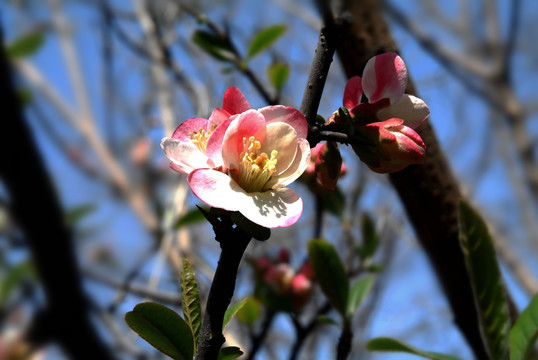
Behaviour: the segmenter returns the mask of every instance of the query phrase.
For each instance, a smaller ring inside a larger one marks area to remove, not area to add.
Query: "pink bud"
[[[299,271],[299,273],[304,274],[308,279],[313,280],[314,278],[314,271],[312,266],[310,262],[308,261],[306,261],[301,267]]]
[[[293,277],[291,284],[291,288],[293,299],[293,303],[296,308],[302,307],[308,300],[312,292],[313,285],[311,280],[303,273],[300,273]]]
[[[289,263],[290,259],[290,255],[288,250],[285,249],[281,249],[278,254],[277,259],[278,262],[283,263]]]
[[[257,259],[256,258],[255,264],[256,268],[262,272],[266,270],[272,265],[272,261],[269,258],[265,257],[261,257]]]
[[[356,133],[360,138],[364,139],[364,144],[354,145],[353,148],[361,160],[366,163],[371,170],[380,173],[387,173],[399,171],[412,164],[421,164],[424,162],[426,147],[419,135],[412,129],[403,125],[404,120],[392,118],[385,121],[373,123],[363,126],[356,126]]]
[[[277,293],[282,294],[286,293],[289,291],[292,279],[293,279],[294,273],[290,266],[286,263],[280,263],[271,267],[265,272],[264,277],[264,281],[269,285],[273,286],[277,292]]]

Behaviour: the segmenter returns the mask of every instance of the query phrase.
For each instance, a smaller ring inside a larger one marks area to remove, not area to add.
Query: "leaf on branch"
[[[186,212],[180,216],[178,218],[174,224],[174,229],[179,229],[185,226],[191,225],[202,221],[206,219],[202,211],[198,208],[193,208]]]
[[[20,283],[23,279],[28,278],[35,278],[35,269],[33,264],[27,261],[25,261],[16,265],[7,271],[6,275],[0,278],[0,308],[2,308],[5,303],[8,299],[11,293]]]
[[[225,328],[241,308],[247,303],[248,299],[249,298],[246,298],[234,304],[229,306],[224,315],[223,322],[223,327],[222,325],[223,331]]]
[[[344,212],[345,204],[345,199],[343,194],[339,187],[337,186],[334,191],[324,191],[321,193],[321,197],[323,209],[329,212],[338,217],[342,217]]]
[[[237,315],[237,319],[243,323],[248,324],[246,325],[252,326],[261,314],[261,304],[257,299],[253,297],[248,297],[250,298],[245,299],[246,301],[244,305],[238,310]]]
[[[386,337],[379,337],[371,340],[365,345],[369,351],[399,352],[403,352],[416,355],[432,360],[461,360],[454,356],[442,354],[434,352],[424,351],[416,348],[401,341],[394,339]]]
[[[221,61],[230,62],[236,62],[238,59],[231,45],[227,40],[222,38],[219,36],[212,33],[200,30],[194,31],[194,33],[192,38],[194,42],[210,55],[216,59]]]
[[[507,359],[509,348],[509,333],[510,325],[508,309],[504,286],[493,243],[484,220],[464,201],[459,202],[459,221],[460,241],[465,257],[479,313],[479,321],[486,346],[492,359]]]
[[[523,311],[516,322],[510,333],[510,360],[523,360],[528,359],[538,338],[538,294],[536,294],[527,307]]]
[[[163,305],[155,303],[147,302],[136,305],[134,309],[125,315],[125,319],[130,328],[137,333],[150,344],[165,354],[176,360],[191,360],[193,356],[193,338],[191,330],[189,326],[177,313]]]
[[[6,53],[9,59],[14,59],[21,58],[30,56],[37,52],[40,48],[44,42],[45,38],[42,32],[31,32],[23,35],[6,46]]]
[[[69,225],[74,225],[78,222],[83,218],[95,210],[95,205],[93,204],[85,204],[73,208],[67,211],[66,214],[66,220]]]
[[[200,334],[202,317],[198,286],[195,278],[195,274],[193,266],[190,263],[187,258],[183,257],[183,267],[181,279],[182,297],[182,307],[185,320],[190,327],[193,335],[193,341],[194,351],[196,351],[196,346]]]
[[[247,58],[251,58],[264,50],[269,47],[281,37],[285,33],[286,29],[286,25],[274,25],[261,30],[257,33],[252,40],[249,46],[247,54]]]
[[[218,357],[218,360],[232,360],[237,358],[243,355],[243,351],[241,351],[239,347],[231,346],[220,349]]]
[[[345,318],[348,305],[349,293],[349,285],[343,264],[332,244],[324,240],[318,239],[313,239],[308,244],[309,259],[313,267],[316,281],[320,284],[321,289],[333,307]]]
[[[377,248],[379,239],[377,234],[375,231],[375,227],[373,222],[371,218],[368,214],[364,213],[362,219],[362,233],[363,241],[362,245],[358,247],[358,252],[360,257],[363,262],[367,260],[372,257],[375,252]]]
[[[368,275],[359,279],[352,287],[350,291],[349,296],[347,314],[348,317],[352,317],[359,306],[370,291],[372,287],[374,279],[374,275]]]
[[[275,88],[278,91],[282,90],[289,77],[290,69],[288,65],[280,62],[276,62],[267,67],[267,74],[269,79],[271,83]]]

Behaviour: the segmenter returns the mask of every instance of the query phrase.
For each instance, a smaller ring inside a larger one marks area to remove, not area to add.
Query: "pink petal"
[[[203,118],[192,118],[186,120],[178,126],[172,135],[172,138],[177,139],[183,141],[190,141],[190,137],[189,133],[191,133],[194,131],[199,131],[201,127],[203,130],[207,130],[208,120]]]
[[[222,147],[222,156],[224,165],[229,169],[237,169],[240,161],[240,155],[244,148],[243,138],[249,139],[250,136],[255,136],[257,141],[264,142],[266,134],[266,128],[265,119],[262,114],[255,110],[248,110],[235,118],[230,124],[224,136]]]
[[[270,188],[274,189],[282,187],[287,185],[295,181],[298,177],[302,175],[309,165],[311,156],[311,151],[309,142],[305,139],[298,139],[297,152],[295,158],[293,162],[286,171],[278,175],[274,176],[270,179],[266,185],[266,188]],[[314,166],[312,162],[312,171]]]
[[[223,166],[222,153],[222,145],[224,138],[225,133],[233,119],[233,117],[229,117],[214,130],[211,134],[207,141],[206,148],[206,156],[213,160],[215,167]]]
[[[360,103],[360,98],[363,92],[362,85],[362,79],[358,76],[354,76],[347,81],[346,86],[344,91],[343,102],[343,106],[350,109],[356,106]]]
[[[231,211],[239,211],[250,220],[262,226],[272,228],[289,226],[295,223],[301,217],[303,205],[301,199],[293,190],[286,188],[263,192],[247,193],[232,179],[225,174],[211,169],[197,169],[190,173],[188,180],[190,186],[194,194],[205,203],[211,206]]]
[[[293,127],[285,123],[279,122],[266,125],[267,134],[262,146],[261,151],[266,153],[270,157],[273,150],[278,150],[276,169],[274,173],[278,174],[286,170],[291,164],[296,156],[297,146],[297,134]]]
[[[242,93],[238,88],[232,86],[227,89],[224,95],[223,104],[223,109],[232,115],[241,113],[251,109],[250,105]]]
[[[207,129],[209,129],[213,126],[215,125],[219,125],[228,119],[231,115],[231,114],[224,110],[216,108],[217,109],[214,109],[210,117],[209,117]]]
[[[382,109],[377,112],[377,116],[380,121],[396,117],[404,120],[405,125],[413,129],[419,126],[428,116],[430,112],[428,107],[423,100],[412,95],[404,94],[398,102],[388,107]]]
[[[296,130],[298,138],[306,138],[308,134],[308,125],[304,116],[301,112],[294,108],[280,105],[270,106],[259,109],[259,112],[263,114],[267,123],[282,122],[286,123],[292,126]]]
[[[391,104],[396,103],[404,93],[407,85],[407,69],[402,59],[395,53],[389,52],[373,57],[367,63],[364,70],[362,84],[364,92],[371,104],[385,98],[389,98]]]
[[[161,142],[161,146],[166,156],[171,162],[170,167],[174,170],[179,172],[188,174],[195,169],[200,168],[214,168],[214,163],[207,156],[200,152],[196,146],[190,142],[184,142],[171,138],[163,138]]]

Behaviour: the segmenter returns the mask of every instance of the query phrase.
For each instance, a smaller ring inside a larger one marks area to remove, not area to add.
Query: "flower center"
[[[262,191],[264,186],[271,177],[276,169],[278,151],[274,150],[271,152],[270,157],[264,152],[260,153],[261,145],[252,135],[250,138],[243,138],[244,150],[240,155],[241,161],[236,180],[243,189],[248,192],[258,192]]]
[[[207,142],[211,134],[215,129],[218,126],[215,124],[210,127],[210,128],[206,133],[206,130],[201,127],[198,131],[194,131],[187,134],[191,137],[190,138],[191,142],[203,153],[205,154],[207,145]]]

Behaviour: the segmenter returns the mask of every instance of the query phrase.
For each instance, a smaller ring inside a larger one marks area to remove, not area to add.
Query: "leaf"
[[[271,233],[270,229],[257,224],[251,221],[245,217],[239,212],[233,212],[231,216],[232,221],[242,230],[249,234],[253,238],[260,241],[264,241],[270,238]]]
[[[280,62],[276,62],[267,67],[267,74],[270,81],[277,91],[281,90],[287,81],[289,77],[290,69],[288,65]]]
[[[363,277],[356,281],[356,282],[351,289],[349,295],[347,314],[350,318],[353,316],[356,310],[366,296],[370,291],[373,285],[374,275],[368,275]]]
[[[321,194],[322,200],[323,208],[331,213],[336,216],[340,217],[343,215],[345,203],[345,199],[339,187],[336,187],[334,192],[325,191]]]
[[[223,330],[242,307],[245,306],[245,305],[248,300],[248,298],[246,298],[234,304],[229,306],[224,315],[223,322]]]
[[[261,30],[257,33],[252,40],[249,46],[247,54],[247,58],[251,58],[264,50],[269,47],[283,35],[286,30],[286,25],[274,25]]]
[[[78,206],[71,209],[67,211],[66,216],[66,220],[69,225],[74,225],[78,222],[83,218],[95,210],[95,205],[93,204],[84,204],[79,206]]]
[[[261,304],[255,297],[250,297],[246,299],[245,304],[238,310],[237,315],[237,319],[243,323],[248,324],[246,325],[252,326],[261,314]]]
[[[339,326],[339,325],[335,320],[330,317],[326,315],[320,315],[316,317],[316,322],[323,324],[334,325]]]
[[[461,360],[454,356],[442,354],[434,352],[423,351],[398,340],[386,337],[378,337],[380,338],[375,338],[369,341],[366,346],[369,351],[379,351],[398,352],[402,352],[414,354],[431,360]]]
[[[193,35],[192,40],[205,51],[216,59],[221,61],[230,62],[234,62],[238,60],[233,49],[231,45],[227,40],[222,38],[215,34],[200,30],[196,30]]]
[[[345,318],[349,294],[349,285],[345,270],[340,258],[332,245],[328,241],[317,239],[313,239],[308,244],[309,260],[313,267],[316,281],[320,284],[321,289],[333,307]]]
[[[523,311],[516,322],[510,333],[510,360],[523,360],[527,359],[533,348],[538,338],[538,294],[536,294],[527,307]]]
[[[145,340],[153,346],[165,354],[176,360],[192,360],[193,354],[193,339],[190,327],[179,315],[172,310],[162,305],[155,303],[147,302],[136,305],[134,309],[125,315],[125,319],[128,325]]]
[[[202,221],[205,220],[205,217],[200,209],[196,208],[194,208],[190,210],[181,215],[176,221],[174,225],[175,230],[176,229],[180,229],[182,227],[194,224]]]
[[[11,59],[15,59],[29,56],[35,53],[41,47],[44,42],[44,35],[40,32],[36,32],[34,31],[21,36],[6,47],[6,52],[7,56]]]
[[[378,236],[375,231],[375,227],[373,222],[371,218],[368,214],[364,213],[362,219],[362,227],[363,243],[358,249],[360,258],[364,261],[372,257],[376,250],[378,245]]]
[[[12,267],[8,272],[5,277],[2,278],[0,284],[0,308],[2,308],[4,303],[8,300],[10,294],[24,278],[29,276],[34,277],[35,273],[35,269],[32,263],[25,261]]]
[[[241,351],[239,347],[231,346],[220,349],[218,357],[218,360],[232,360],[237,358],[243,355],[243,351]]]
[[[195,277],[194,269],[187,258],[183,257],[183,266],[181,279],[182,299],[182,306],[184,317],[192,332],[193,336],[193,341],[194,351],[196,351],[196,346],[200,334],[202,314],[201,313],[201,306],[198,287]]]
[[[476,212],[465,201],[460,201],[459,208],[460,243],[463,250],[478,308],[480,325],[485,343],[490,355],[493,360],[508,358],[509,338],[509,329],[510,325],[508,309],[504,287],[492,240],[488,232],[486,224]]]

